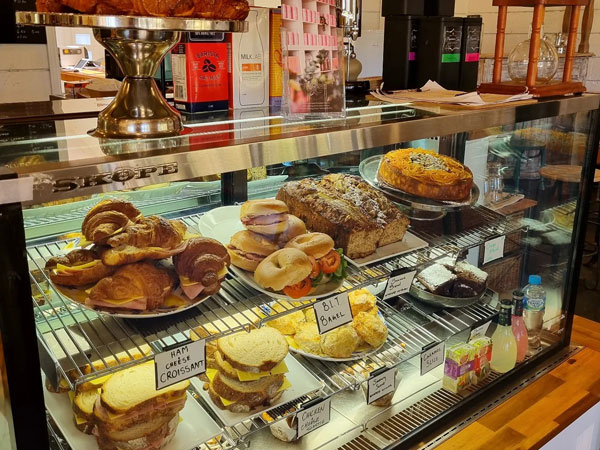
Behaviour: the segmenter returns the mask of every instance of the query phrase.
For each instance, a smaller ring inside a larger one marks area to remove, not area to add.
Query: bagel
[[[294,215],[288,214],[288,218],[286,228],[283,232],[276,236],[274,239],[280,247],[284,247],[289,241],[297,236],[307,233],[306,225],[303,221]]]
[[[288,248],[294,248],[303,251],[304,253],[317,259],[321,258],[330,252],[334,247],[334,240],[326,234],[317,232],[313,232],[297,236],[288,242],[285,247]]]
[[[288,221],[288,207],[284,202],[273,199],[263,199],[261,200],[253,200],[245,202],[241,207],[240,216],[240,220],[248,230],[265,235],[273,235],[281,233],[286,230]]]
[[[254,276],[255,281],[263,288],[269,288],[275,291],[281,291],[285,288],[299,283],[310,275],[312,268],[311,262],[307,255],[298,249],[290,248],[284,248],[273,253],[265,258],[257,267]]]
[[[104,264],[97,253],[95,248],[90,249],[76,249],[63,256],[58,256],[50,258],[46,263],[45,268],[48,272],[53,283],[64,286],[77,287],[94,284],[103,278],[111,275],[116,271],[116,267],[111,267]]]
[[[278,246],[273,242],[261,235],[247,230],[236,232],[231,238],[230,243],[226,248],[230,256],[232,264],[238,267],[248,271],[254,272],[259,264],[265,257],[278,250]]]

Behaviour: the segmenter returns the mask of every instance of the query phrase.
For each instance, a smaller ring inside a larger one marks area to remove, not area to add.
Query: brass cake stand
[[[181,115],[169,105],[161,94],[153,77],[166,53],[180,40],[181,32],[191,31],[236,32],[245,32],[249,28],[246,21],[208,20],[204,19],[93,15],[62,13],[44,13],[25,11],[17,11],[16,22],[22,25],[45,26],[82,27],[93,28],[94,37],[116,60],[125,75],[121,88],[110,105],[99,114],[97,128],[92,133],[95,137],[106,138],[144,138],[174,136],[179,134],[183,129]]]

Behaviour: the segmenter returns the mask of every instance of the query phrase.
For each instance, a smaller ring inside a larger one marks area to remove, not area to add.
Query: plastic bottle
[[[528,355],[536,354],[541,346],[540,335],[543,325],[543,320],[545,312],[546,297],[546,293],[541,284],[542,281],[540,275],[529,275],[529,284],[523,289],[524,297],[523,306],[524,308],[523,317],[528,333]]]
[[[492,336],[492,346],[491,369],[500,373],[505,373],[514,368],[517,360],[517,345],[515,337],[512,330],[511,321],[511,317],[512,301],[507,299],[501,301],[501,309],[499,314],[497,326]]]
[[[524,360],[528,350],[528,333],[523,318],[523,305],[524,293],[516,289],[513,293],[513,312],[511,320],[512,320],[512,328],[517,344],[517,362],[520,363]]]

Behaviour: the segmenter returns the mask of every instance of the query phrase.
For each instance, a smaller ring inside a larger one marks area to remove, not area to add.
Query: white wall
[[[22,102],[47,100],[51,90],[51,84],[47,48],[44,44],[0,44],[0,103]]]

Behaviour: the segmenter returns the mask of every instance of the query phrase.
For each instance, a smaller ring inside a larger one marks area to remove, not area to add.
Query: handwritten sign
[[[305,403],[302,409],[297,414],[297,437],[299,438],[327,424],[330,421],[331,397],[324,400],[319,399]]]
[[[353,321],[353,317],[347,293],[343,293],[336,296],[318,302],[313,305],[319,330],[319,334],[323,334]]]
[[[370,404],[395,391],[396,387],[395,382],[395,378],[396,368],[387,369],[382,367],[383,370],[378,370],[373,372],[367,382],[367,403]]]
[[[188,341],[164,348],[164,351],[155,355],[156,389],[158,390],[198,375],[205,372],[206,368],[205,359],[205,340],[194,341]]]
[[[387,283],[385,292],[383,296],[383,300],[399,296],[408,292],[416,274],[416,271],[410,271],[409,269],[403,268],[392,271]]]
[[[429,372],[435,368],[441,365],[444,361],[444,351],[445,349],[444,342],[439,342],[441,343],[431,345],[424,348],[421,354],[421,365],[420,372],[421,376]]]
[[[505,236],[501,236],[499,237],[485,242],[484,247],[484,255],[483,264],[486,264],[497,259],[502,258],[504,254]]]
[[[492,322],[490,321],[489,321],[477,327],[472,328],[470,334],[469,341],[485,336],[486,333],[489,327]]]

